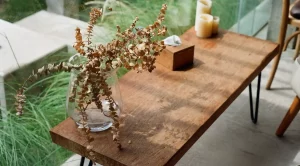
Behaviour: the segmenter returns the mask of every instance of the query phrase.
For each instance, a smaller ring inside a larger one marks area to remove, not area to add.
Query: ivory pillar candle
[[[209,14],[211,13],[212,1],[210,0],[197,0],[196,18],[195,21],[195,30],[197,30],[196,26],[197,28],[198,26],[198,20],[201,14]]]
[[[196,35],[201,38],[207,38],[211,36],[212,35],[213,21],[213,16],[212,16],[208,14],[201,14],[199,17],[197,24],[198,26],[196,28]]]
[[[217,34],[218,33],[220,18],[215,16],[213,18],[212,33],[213,34]]]

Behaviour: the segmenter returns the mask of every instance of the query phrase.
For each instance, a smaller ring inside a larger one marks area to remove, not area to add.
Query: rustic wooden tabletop
[[[218,36],[208,39],[200,39],[195,36],[194,28],[192,28],[180,37],[195,45],[195,57],[193,67],[178,71],[171,71],[158,64],[156,69],[152,73],[144,72],[140,74],[133,71],[126,74],[120,81],[120,87],[124,104],[124,108],[122,112],[121,138],[124,149],[120,152],[113,143],[110,131],[101,132],[92,134],[95,139],[93,143],[98,163],[105,165],[132,165],[147,166],[174,165],[211,125],[241,93],[275,56],[278,52],[278,44],[226,31],[222,31]],[[85,147],[87,143],[86,139],[80,135],[74,122],[69,118],[51,130],[51,134],[53,142],[72,151],[81,155],[85,156]]]

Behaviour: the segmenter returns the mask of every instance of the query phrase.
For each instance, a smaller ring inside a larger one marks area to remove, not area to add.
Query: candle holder
[[[195,26],[196,36],[202,38],[208,38],[218,33],[220,18],[216,16],[212,16],[211,13],[212,1],[210,0],[197,0],[197,8],[196,13]]]
[[[210,0],[197,0],[196,16],[195,23],[195,30],[197,31],[196,27],[200,26],[198,25],[199,21],[199,18],[201,14],[211,14],[212,1]]]
[[[208,14],[201,14],[198,19],[198,27],[196,27],[197,31],[196,29],[196,35],[201,38],[206,38],[211,37],[212,33],[213,25],[213,16]]]
[[[219,26],[220,18],[216,16],[213,16],[213,21],[212,30],[212,34],[218,34]]]

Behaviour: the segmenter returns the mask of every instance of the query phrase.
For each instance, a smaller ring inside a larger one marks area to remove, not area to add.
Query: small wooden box
[[[193,64],[194,54],[194,45],[192,45],[185,41],[184,42],[183,40],[181,45],[176,47],[172,46],[166,46],[166,47],[157,58],[157,62],[164,66],[165,67],[173,71],[181,68],[186,67]]]

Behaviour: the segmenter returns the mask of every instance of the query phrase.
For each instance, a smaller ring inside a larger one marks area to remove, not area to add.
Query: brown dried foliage
[[[155,68],[155,64],[156,58],[165,47],[164,42],[162,41],[153,41],[153,37],[165,35],[167,31],[166,27],[162,25],[167,7],[164,3],[161,9],[158,18],[153,24],[141,29],[135,28],[139,17],[136,17],[128,29],[122,31],[118,25],[117,28],[116,39],[105,45],[93,45],[91,39],[93,35],[93,29],[97,20],[102,14],[102,9],[92,8],[90,15],[90,19],[85,40],[83,40],[82,34],[79,28],[76,28],[76,42],[73,46],[80,55],[86,58],[87,61],[83,64],[76,66],[64,63],[61,63],[57,65],[50,64],[46,67],[44,67],[33,73],[28,80],[33,80],[45,75],[55,72],[62,71],[70,72],[72,69],[80,71],[73,83],[72,93],[69,98],[69,102],[76,102],[78,110],[79,110],[81,115],[80,128],[82,128],[86,134],[87,138],[90,143],[93,139],[89,134],[90,130],[87,123],[87,115],[85,111],[88,105],[94,102],[98,108],[103,111],[102,104],[100,100],[101,97],[105,97],[110,104],[109,108],[111,112],[110,117],[113,121],[112,129],[113,139],[118,145],[118,148],[121,149],[119,134],[119,128],[120,124],[117,109],[113,106],[117,105],[112,97],[112,93],[108,84],[106,83],[107,73],[119,67],[124,67],[130,70],[133,69],[139,72],[146,70],[150,72]],[[23,105],[25,102],[25,97],[24,93],[25,89],[25,82],[16,95],[16,103],[17,115],[22,115],[23,111]],[[91,144],[87,146],[87,151],[93,160],[93,153]]]

